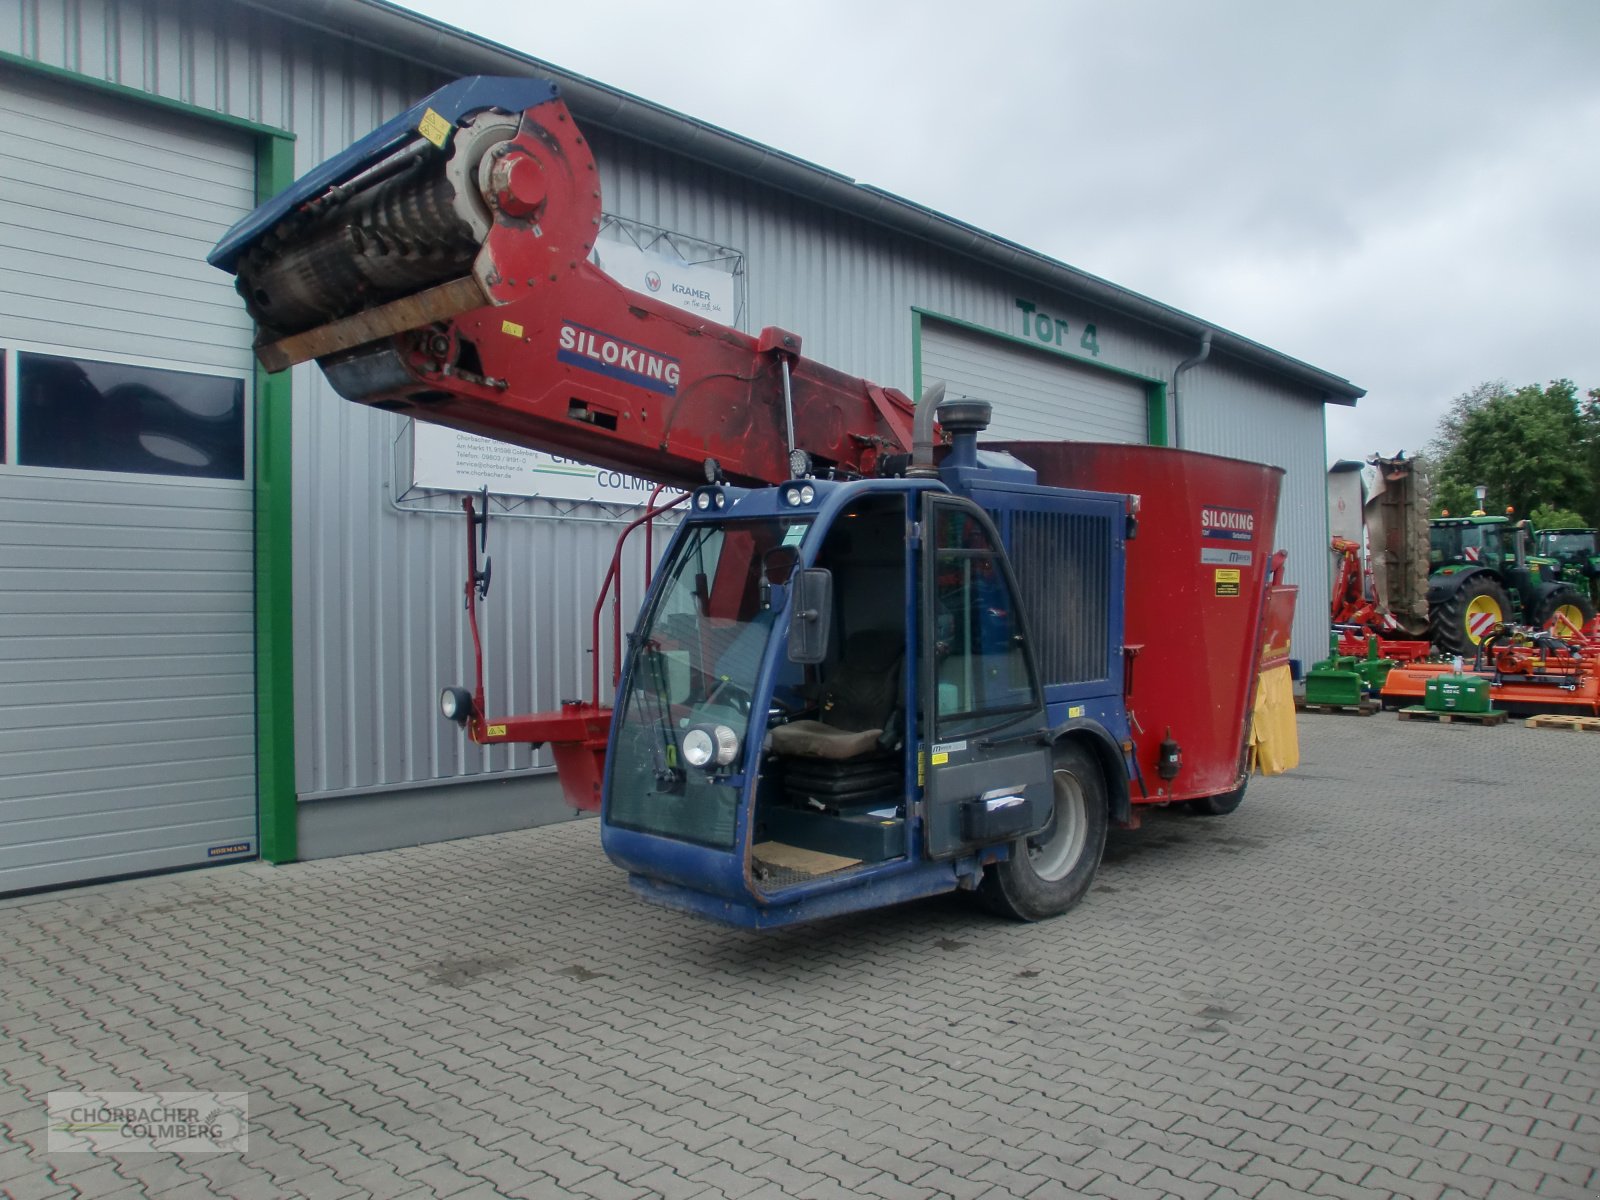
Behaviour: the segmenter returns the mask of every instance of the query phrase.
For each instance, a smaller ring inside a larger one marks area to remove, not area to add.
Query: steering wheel
[[[748,716],[751,708],[751,699],[749,693],[733,684],[729,678],[723,677],[710,689],[705,698],[704,704],[708,706],[720,702],[731,708],[742,716]],[[719,700],[725,693],[726,698]]]

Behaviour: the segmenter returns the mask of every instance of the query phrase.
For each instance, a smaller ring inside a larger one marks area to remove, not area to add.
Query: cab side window
[[[1037,689],[1018,614],[1018,606],[1001,561],[1000,552],[983,525],[968,510],[938,507],[931,552],[934,556],[932,613],[936,691],[936,736],[943,740],[1002,724],[1006,713],[1028,710],[1037,704]]]

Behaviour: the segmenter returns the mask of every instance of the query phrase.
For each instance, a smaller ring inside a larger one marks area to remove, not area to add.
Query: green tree
[[[1572,510],[1557,508],[1536,507],[1528,515],[1536,530],[1581,527],[1585,527],[1589,524],[1582,514]]]
[[[1468,513],[1475,508],[1474,489],[1478,484],[1487,486],[1486,512],[1502,513],[1509,505],[1519,517],[1539,507],[1564,509],[1581,514],[1592,524],[1600,514],[1600,391],[1595,388],[1582,400],[1574,383],[1562,378],[1543,388],[1531,383],[1510,392],[1503,381],[1489,381],[1456,398],[1441,421],[1440,431],[1429,453],[1434,469],[1434,512]]]

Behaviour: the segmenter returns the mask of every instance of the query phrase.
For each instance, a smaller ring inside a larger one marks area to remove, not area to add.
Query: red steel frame
[[[481,745],[511,743],[550,744],[565,797],[576,810],[593,811],[599,808],[604,760],[612,714],[610,705],[601,698],[600,621],[609,595],[612,605],[612,691],[620,679],[623,635],[621,601],[624,574],[623,555],[628,537],[642,525],[646,530],[645,587],[650,585],[654,562],[653,530],[655,518],[687,501],[688,492],[658,504],[666,485],[658,485],[650,494],[645,513],[630,522],[620,533],[591,618],[591,699],[562,701],[559,711],[489,718],[487,712],[481,641],[478,619],[478,521],[472,497],[462,498],[467,521],[467,575],[464,592],[473,644],[475,679],[472,710],[465,724],[472,741]]]

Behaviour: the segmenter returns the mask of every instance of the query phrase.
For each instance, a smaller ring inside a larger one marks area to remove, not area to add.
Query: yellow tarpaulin
[[[1264,775],[1277,775],[1291,770],[1299,764],[1299,753],[1291,667],[1286,664],[1264,670],[1259,678],[1255,700],[1251,736],[1251,753],[1255,770]]]

